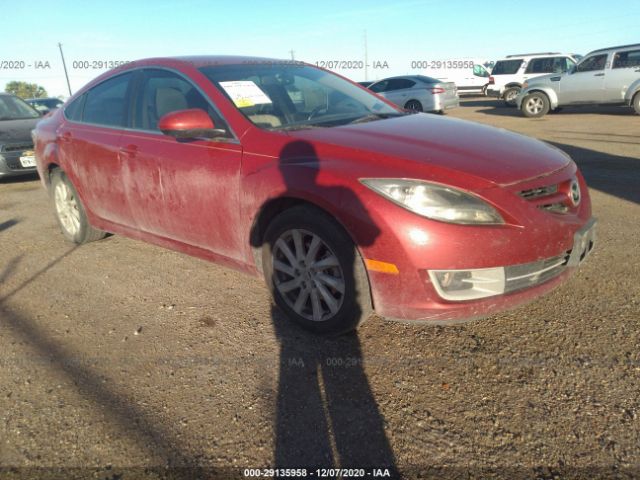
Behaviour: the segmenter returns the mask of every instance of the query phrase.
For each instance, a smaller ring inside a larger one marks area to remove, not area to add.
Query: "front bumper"
[[[18,144],[6,144],[0,146],[0,177],[17,176],[37,173],[36,166],[28,167],[22,166],[20,158],[26,154],[30,154],[33,155],[33,144],[25,142]]]
[[[593,248],[596,236],[589,234],[584,247],[577,241],[583,239],[585,231],[592,232],[591,208],[586,185],[573,165],[546,177],[543,181],[552,184],[561,184],[574,176],[578,178],[584,196],[580,204],[564,214],[554,213],[555,204],[565,193],[561,191],[551,191],[544,195],[535,190],[542,180],[535,179],[506,188],[498,187],[491,192],[493,205],[505,205],[515,218],[523,219],[522,223],[489,226],[455,225],[423,219],[399,207],[390,215],[378,214],[377,201],[369,202],[369,212],[382,233],[374,245],[361,249],[364,259],[386,262],[395,266],[395,274],[368,268],[375,311],[383,317],[396,320],[421,321],[433,324],[445,324],[471,320],[509,309],[537,298],[564,282]],[[433,272],[482,270],[495,271],[487,278],[477,274],[474,280],[488,280],[493,291],[491,295],[455,299],[445,298],[434,281]],[[505,273],[503,279],[495,273],[499,269]],[[523,191],[530,196],[522,198]]]

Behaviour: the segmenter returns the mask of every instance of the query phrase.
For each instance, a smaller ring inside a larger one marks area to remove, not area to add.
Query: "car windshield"
[[[496,63],[492,71],[492,75],[508,75],[517,73],[523,61],[522,59],[516,59],[512,60],[504,60],[496,62]]]
[[[269,64],[265,63],[202,67],[200,71],[209,78],[219,90],[229,98],[243,115],[260,128],[275,130],[288,130],[323,127],[329,127],[381,119],[406,114],[389,105],[376,96],[329,72],[301,64],[283,65]]]
[[[0,121],[9,120],[39,118],[40,114],[25,102],[17,97],[6,95],[0,95]]]

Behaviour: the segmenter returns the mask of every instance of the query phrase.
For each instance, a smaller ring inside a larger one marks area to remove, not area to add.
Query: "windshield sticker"
[[[225,81],[220,83],[221,86],[231,98],[235,105],[239,108],[244,108],[262,104],[271,104],[272,102],[268,96],[252,81]]]

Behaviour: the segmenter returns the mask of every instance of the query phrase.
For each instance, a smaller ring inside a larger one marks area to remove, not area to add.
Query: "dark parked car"
[[[0,93],[0,177],[30,174],[36,173],[36,166],[31,132],[41,117],[39,112],[17,96],[6,93]]]
[[[58,98],[33,98],[24,100],[44,115],[60,107],[64,104],[64,101]]]
[[[151,242],[264,277],[278,306],[292,319],[317,332],[342,332],[356,327],[373,309],[384,317],[437,323],[481,317],[532,300],[566,280],[594,246],[594,224],[587,187],[574,162],[559,149],[525,136],[456,119],[407,112],[331,72],[308,65],[291,67],[276,60],[239,57],[192,57],[135,61],[101,76],[82,89],[62,108],[40,122],[35,133],[38,170],[51,195],[62,232],[73,242],[85,243],[112,232]]]

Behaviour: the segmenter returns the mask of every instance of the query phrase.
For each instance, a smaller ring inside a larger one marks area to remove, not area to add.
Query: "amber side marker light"
[[[365,264],[368,270],[397,275],[399,271],[396,265],[394,264],[376,260],[369,259],[365,259]]]

